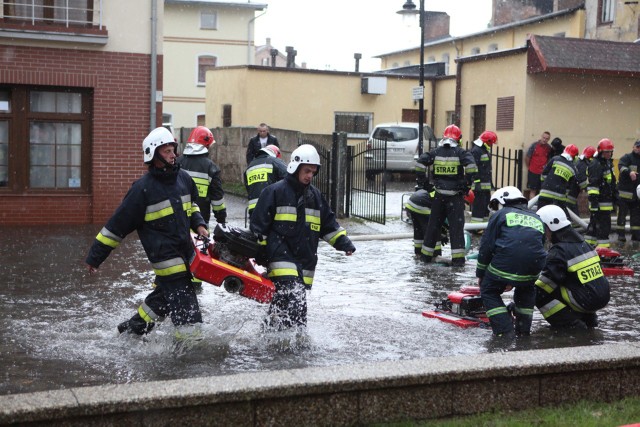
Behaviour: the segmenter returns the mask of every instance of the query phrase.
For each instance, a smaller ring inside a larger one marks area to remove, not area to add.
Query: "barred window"
[[[496,130],[514,130],[514,112],[515,96],[509,97],[497,98],[497,111],[496,126]]]
[[[335,132],[346,132],[350,138],[367,138],[372,130],[373,113],[335,112]]]

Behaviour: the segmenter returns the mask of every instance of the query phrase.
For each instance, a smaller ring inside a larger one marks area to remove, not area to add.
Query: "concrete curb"
[[[609,344],[598,346],[507,352],[429,359],[384,362],[358,365],[322,367],[154,382],[99,386],[23,394],[0,396],[0,424],[95,425],[265,425],[292,426],[315,425],[356,425],[407,420],[419,420],[500,410],[515,410],[587,400],[611,402],[630,396],[640,396],[640,346],[636,344]]]

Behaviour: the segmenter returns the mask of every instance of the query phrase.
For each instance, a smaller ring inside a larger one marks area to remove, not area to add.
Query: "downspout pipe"
[[[151,56],[150,79],[151,83],[150,92],[150,130],[157,127],[156,113],[157,115],[156,104],[157,78],[157,0],[151,0],[151,32],[150,36],[151,42]]]
[[[265,11],[259,15],[254,17],[248,21],[248,29],[247,50],[247,65],[253,65],[253,62],[251,52],[251,43],[253,38],[253,34],[252,31],[253,25],[256,19],[266,14],[266,11]]]

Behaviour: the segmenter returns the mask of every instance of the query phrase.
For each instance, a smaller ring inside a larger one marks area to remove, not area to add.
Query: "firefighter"
[[[618,234],[618,241],[622,242],[626,242],[625,230],[627,213],[630,217],[631,241],[640,241],[640,202],[636,194],[636,189],[640,183],[640,139],[635,142],[631,153],[627,153],[621,157],[618,163],[619,178],[618,187],[618,213],[615,228]]]
[[[249,164],[243,175],[243,180],[248,196],[248,215],[250,216],[258,200],[260,194],[265,187],[282,179],[287,175],[287,166],[281,159],[282,156],[278,147],[274,145],[269,145],[260,149],[256,156]]]
[[[530,335],[535,297],[535,281],[544,264],[546,253],[544,249],[545,238],[543,224],[538,216],[527,208],[527,200],[517,187],[509,186],[497,190],[491,197],[490,206],[494,212],[481,239],[477,261],[476,275],[482,298],[494,335],[509,337],[516,335]],[[504,303],[500,294],[514,288],[512,309],[513,315]]]
[[[427,184],[425,188],[419,189],[410,196],[409,200],[405,203],[404,207],[408,215],[412,222],[413,228],[413,237],[414,251],[416,255],[420,256],[423,243],[431,211],[432,200],[435,194],[433,187]],[[448,228],[446,224],[441,229],[440,239],[436,244],[433,257],[441,255],[441,246],[448,244]],[[470,196],[465,196],[465,201],[470,200]]]
[[[293,150],[287,169],[288,174],[284,179],[265,188],[260,195],[250,220],[250,228],[258,237],[262,249],[256,261],[267,267],[268,277],[273,281],[276,290],[265,323],[267,329],[279,330],[295,327],[306,326],[307,318],[306,290],[311,290],[317,259],[317,250],[320,237],[348,257],[356,250],[345,231],[337,222],[334,214],[320,192],[311,182],[321,166],[319,154],[312,145],[304,144]]]
[[[189,230],[197,231],[199,235],[209,237],[206,224],[195,201],[198,195],[196,184],[186,172],[181,170],[175,161],[177,145],[173,136],[166,128],[160,127],[151,131],[142,143],[144,163],[148,165],[148,173],[134,183],[115,212],[98,234],[86,258],[89,274],[93,274],[123,239],[133,231],[137,231],[141,243],[154,270],[156,287],[145,299],[131,319],[118,325],[118,332],[142,335],[151,331],[156,322],[169,315],[175,327],[182,327],[176,331],[178,339],[185,333],[184,328],[203,322],[194,288],[191,284],[189,262],[195,254]]]
[[[560,155],[554,156],[547,164],[544,169],[541,177],[542,181],[541,187],[537,204],[540,207],[551,204],[559,206],[566,211],[567,207],[568,194],[571,187],[577,184],[579,187],[586,187],[586,180],[577,183],[577,171],[574,164],[574,159],[578,156],[579,152],[578,148],[573,144],[569,144]]]
[[[600,263],[600,258],[596,252],[577,231],[573,229],[564,212],[558,206],[548,205],[536,211],[544,223],[547,239],[552,243],[544,266],[536,282],[536,305],[547,322],[554,328],[572,328],[585,329],[598,326],[596,311],[603,308],[608,304],[610,296],[610,288],[608,280],[604,275]]]
[[[607,138],[603,138],[598,144],[596,153],[593,160],[589,165],[587,170],[588,180],[588,185],[587,189],[588,195],[590,214],[590,221],[585,236],[585,240],[593,246],[604,247],[610,247],[609,235],[611,230],[611,215],[614,207],[614,203],[616,196],[616,178],[613,172],[613,164],[611,159],[613,154],[614,146],[611,140]]]
[[[477,172],[477,167],[470,153],[459,146],[459,142],[462,136],[460,129],[454,125],[449,125],[443,133],[443,138],[435,149],[423,154],[419,157],[418,162],[426,167],[433,165],[433,172],[435,192],[432,204],[431,213],[421,251],[421,259],[428,263],[432,261],[435,254],[436,244],[439,239],[441,228],[448,222],[453,266],[464,266],[465,262],[464,221],[464,212],[465,208],[463,196],[468,193]]]
[[[183,153],[177,160],[183,170],[187,172],[195,182],[198,189],[198,197],[196,201],[203,217],[208,225],[210,218],[210,212],[212,208],[217,223],[225,224],[227,214],[224,199],[224,193],[220,176],[220,169],[209,157],[209,149],[211,145],[215,144],[214,136],[210,130],[202,125],[194,128],[189,137]]]
[[[580,215],[578,207],[578,197],[583,190],[585,190],[588,183],[587,172],[588,165],[592,160],[596,150],[593,146],[587,146],[577,160],[574,158],[574,163],[576,171],[576,179],[570,187],[567,196],[567,208],[579,216]]]
[[[478,173],[474,182],[473,190],[475,199],[471,211],[471,222],[487,222],[489,218],[489,209],[488,207],[491,195],[492,185],[492,173],[491,150],[493,145],[497,144],[498,136],[492,131],[487,130],[482,133],[477,140],[473,142],[474,146],[471,151],[478,169]]]

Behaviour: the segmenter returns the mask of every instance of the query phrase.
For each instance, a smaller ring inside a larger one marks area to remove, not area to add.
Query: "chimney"
[[[278,50],[274,48],[271,48],[270,51],[271,61],[271,65],[272,67],[276,67],[276,61],[278,54]]]
[[[359,62],[362,56],[361,53],[354,53],[355,65],[355,72],[359,72]]]
[[[266,44],[267,46],[271,46],[271,39],[272,38],[268,37],[266,39]]]
[[[295,68],[295,57],[297,53],[297,51],[291,46],[287,46],[286,48],[287,56],[287,60],[286,67],[289,68]]]

